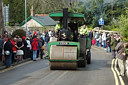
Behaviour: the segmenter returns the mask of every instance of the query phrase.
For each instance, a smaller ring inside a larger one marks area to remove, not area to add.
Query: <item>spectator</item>
[[[37,31],[37,36],[41,35],[40,34],[40,31],[38,29]]]
[[[50,29],[48,33],[50,38],[51,36],[52,38],[52,31]]]
[[[23,43],[21,38],[19,38],[16,44],[17,45],[15,45],[18,50],[17,51],[17,57],[19,61],[22,60],[22,57],[24,53],[23,52],[24,43]]]
[[[106,48],[106,33],[104,32],[102,36],[103,48]]]
[[[55,31],[53,29],[52,34],[52,36],[55,36]]]
[[[112,40],[110,44],[113,57],[113,60],[116,56],[115,52],[115,48],[117,44],[116,38],[115,40],[114,35],[112,35]]]
[[[45,42],[45,33],[46,35],[45,31],[44,31],[41,36]]]
[[[26,55],[27,53],[26,57],[27,55],[30,59],[31,57],[30,52],[32,48],[31,45],[29,38],[26,39],[27,45],[27,52]]]
[[[128,78],[128,43],[124,43],[124,45],[126,56],[127,57],[126,60],[126,74]]]
[[[47,32],[45,35],[45,46],[46,48],[49,41],[49,37]]]
[[[96,41],[93,37],[92,42],[92,46],[94,46],[96,42]]]
[[[98,32],[96,39],[96,46],[98,46],[99,48],[100,44],[100,40],[101,38],[99,33]]]
[[[107,52],[110,53],[111,51],[110,42],[111,44],[111,38],[109,34],[107,34],[107,40],[106,38],[107,48]]]
[[[30,36],[32,34],[30,30],[28,32],[28,36]]]
[[[41,44],[40,55],[41,53],[40,58],[43,59],[44,51],[44,41],[42,37],[40,37],[41,40]]]
[[[10,37],[5,44],[4,47],[5,56],[6,66],[8,69],[11,65],[11,61],[12,53],[12,45],[10,41]]]
[[[23,54],[23,59],[25,59],[30,56],[27,56],[27,45],[28,45],[25,39],[27,37],[23,36],[22,39],[23,44],[24,44],[23,48],[24,56]]]
[[[37,54],[37,58],[38,58],[41,50],[42,44],[41,42],[43,41],[38,37],[37,36],[38,43],[38,47]]]
[[[36,61],[37,55],[38,46],[38,42],[37,38],[34,38],[34,39],[32,43],[33,55],[33,60]]]
[[[13,39],[11,39],[12,47],[13,45],[12,50],[13,50],[12,57],[12,63],[16,61],[17,60],[17,56],[16,55],[17,51],[16,46],[15,47],[16,41],[18,39],[15,38]]]
[[[92,42],[93,34],[92,29],[89,33],[89,37]]]
[[[8,38],[4,38],[2,45],[2,59],[3,63],[7,63],[5,61],[5,57],[4,46],[5,44],[8,40]]]
[[[125,54],[123,47],[124,49],[123,43],[121,38],[120,41],[115,48],[116,52],[117,51],[116,55],[118,60],[118,63],[120,71],[120,76],[124,76],[125,70],[125,64],[124,66],[125,61],[125,57],[126,53]]]
[[[102,34],[100,32],[99,37],[99,42],[98,46],[101,47],[102,45]]]

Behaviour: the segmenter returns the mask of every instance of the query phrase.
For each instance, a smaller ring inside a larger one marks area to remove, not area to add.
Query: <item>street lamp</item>
[[[26,36],[27,38],[27,0],[25,0],[25,24]]]

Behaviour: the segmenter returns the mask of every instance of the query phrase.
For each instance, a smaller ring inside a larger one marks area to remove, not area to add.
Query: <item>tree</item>
[[[0,0],[0,34],[3,34],[4,32],[4,27],[3,24],[4,26],[3,19],[3,13],[2,6],[3,0]]]
[[[33,4],[35,11],[35,13],[49,13],[59,11],[61,11],[63,8],[71,6],[69,5],[69,3],[70,5],[69,0],[28,0],[28,7],[31,7]],[[29,3],[30,2],[32,3]]]
[[[119,25],[119,29],[120,33],[123,38],[123,41],[128,42],[128,8],[127,8],[125,16],[123,13],[119,18],[120,24]]]
[[[20,24],[24,19],[25,21],[25,0],[4,0],[4,4],[9,4],[10,8],[9,9],[9,16],[10,14],[9,18],[10,17],[9,21],[9,25],[13,26],[17,24],[17,25]],[[30,15],[30,11],[28,8],[27,13],[28,11],[28,15]]]

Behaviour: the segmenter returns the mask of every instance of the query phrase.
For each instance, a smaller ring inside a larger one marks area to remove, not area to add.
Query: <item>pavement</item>
[[[21,61],[12,63],[11,66],[13,66],[26,62],[31,60],[31,58],[26,58],[28,59],[24,59]],[[6,68],[5,64],[1,61],[0,62],[0,70],[2,70]],[[44,59],[48,54],[48,52],[46,50],[45,53],[43,56]],[[36,58],[39,60],[40,58],[41,57]]]

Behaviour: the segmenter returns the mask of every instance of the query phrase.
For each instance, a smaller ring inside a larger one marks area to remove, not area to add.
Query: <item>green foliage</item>
[[[105,3],[104,0],[85,0],[85,4],[84,2],[77,2],[80,0],[71,0],[72,2],[70,5],[70,0],[27,0],[27,14],[28,18],[30,15],[30,11],[32,4],[34,7],[35,14],[44,14],[53,12],[62,11],[63,8],[69,8],[69,11],[72,12],[77,13],[81,13],[85,14],[85,21],[87,25],[94,27],[99,27],[99,22],[97,21],[101,18],[103,18],[105,22],[105,26],[106,25],[108,26],[104,28],[106,29],[110,29],[110,30],[114,28],[118,28],[117,23],[113,22],[113,19],[117,20],[118,18],[121,14],[125,14],[126,7],[128,7],[128,0],[111,0],[111,2],[109,3]],[[21,23],[25,18],[25,0],[3,0],[4,2],[4,4],[9,4],[10,6],[10,18],[9,25],[13,25]]]
[[[89,27],[88,30],[93,30],[93,28]]]
[[[88,25],[92,24],[94,28],[95,27],[98,27],[99,25],[98,20],[101,18],[103,18],[105,22],[105,25],[109,25],[107,26],[112,25],[113,27],[111,28],[117,28],[117,26],[114,26],[117,24],[111,24],[111,21],[113,21],[113,19],[118,19],[118,18],[121,14],[125,14],[125,8],[128,7],[128,0],[121,0],[123,1],[117,0],[113,0],[113,3],[112,1],[109,3],[105,3],[104,0],[90,0],[89,2],[85,3],[86,8],[85,15],[86,21]]]
[[[112,31],[119,31],[119,28],[113,28]]]
[[[119,26],[119,30],[121,34],[122,38],[123,36],[123,41],[128,42],[128,8],[126,11],[126,15],[124,15],[122,14],[119,18],[120,22]]]
[[[10,8],[9,9],[9,16],[10,14],[9,19],[10,17],[9,22],[10,27],[11,26],[15,26],[13,25],[19,24],[23,21],[25,20],[25,0],[2,0],[5,2],[3,3],[7,5],[8,3]],[[28,17],[30,14],[30,9],[27,9]]]
[[[12,35],[12,37],[16,37],[16,35],[20,36],[21,38],[23,38],[21,37],[26,35],[26,32],[25,31],[21,29],[18,29],[14,31]]]
[[[31,7],[33,4],[34,10],[35,8],[35,13],[38,14],[44,13],[44,14],[58,11],[62,11],[63,8],[67,7],[67,9],[70,5],[68,4],[70,4],[69,0],[27,0],[28,2],[28,7]]]

